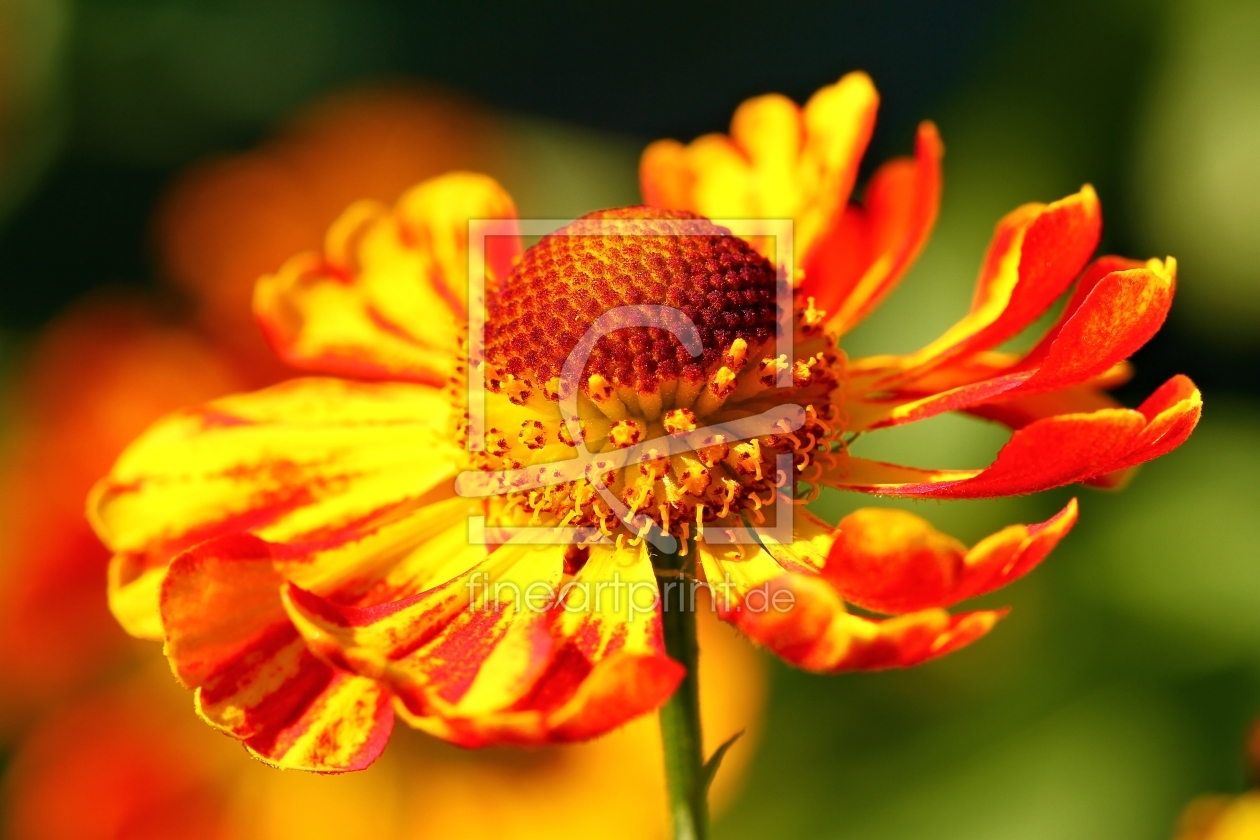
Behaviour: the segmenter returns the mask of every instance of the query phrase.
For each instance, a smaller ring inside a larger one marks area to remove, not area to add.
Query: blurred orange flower
[[[254,282],[293,253],[321,247],[326,229],[353,200],[366,199],[391,202],[413,183],[452,170],[469,169],[500,171],[508,139],[492,115],[472,103],[442,91],[413,86],[356,88],[323,100],[289,122],[274,139],[247,153],[206,161],[187,172],[172,187],[158,211],[155,228],[158,257],[166,276],[196,300],[198,323],[227,351],[240,360],[253,385],[268,384],[286,373],[262,339],[250,313]]]
[[[274,765],[332,772],[366,768],[382,750],[396,718],[460,745],[553,743],[594,738],[669,699],[684,671],[664,650],[660,609],[613,597],[557,598],[534,610],[519,589],[657,584],[645,536],[654,530],[693,550],[687,571],[721,589],[719,615],[793,665],[829,672],[915,665],[960,648],[987,633],[1004,611],[946,612],[947,607],[1005,585],[1035,567],[1076,521],[1075,501],[1045,523],[1012,526],[967,548],[903,512],[863,510],[836,529],[802,510],[791,543],[725,540],[765,521],[764,506],[809,501],[821,487],[918,498],[973,498],[1027,493],[1079,482],[1115,487],[1136,465],[1176,448],[1197,424],[1202,400],[1190,380],[1175,376],[1136,410],[1121,408],[1101,391],[1126,378],[1126,359],[1160,328],[1173,298],[1175,261],[1094,258],[1102,220],[1092,188],[1047,205],[1024,205],[999,222],[970,311],[939,339],[913,354],[848,360],[837,342],[890,291],[921,248],[937,212],[942,146],[931,124],[921,126],[914,159],[891,161],[875,173],[860,204],[848,202],[878,101],[868,77],[855,73],[818,92],[804,108],[775,95],[749,101],[736,112],[731,136],[652,145],[643,158],[645,206],[594,213],[524,251],[517,235],[487,239],[486,348],[470,362],[487,383],[485,435],[469,453],[464,340],[468,315],[469,219],[515,220],[513,200],[489,177],[459,173],[425,181],[390,206],[356,202],[330,228],[322,252],[297,255],[257,285],[254,309],[281,357],[302,368],[357,377],[302,379],[170,415],[132,445],[91,497],[92,522],[113,551],[110,596],[122,624],[136,636],[165,639],[167,656],[204,718]],[[950,412],[964,411],[1008,424],[1015,433],[989,468],[927,471],[861,459],[847,449],[856,436]],[[773,348],[779,281],[764,238],[741,239],[704,217],[792,217],[801,270],[793,278],[793,358]],[[592,345],[590,363],[567,386],[559,374],[586,329],[617,306],[672,306],[692,324],[694,349],[669,333],[628,324]],[[537,545],[522,535],[495,546],[471,544],[467,515],[482,514],[488,527],[578,527],[607,538],[579,546]],[[1031,324],[1077,281],[1062,315],[1030,353],[994,350]],[[500,485],[484,500],[455,492],[459,473]],[[776,417],[773,433],[736,433],[750,416]],[[587,473],[564,473],[584,445],[599,454]],[[474,609],[476,585],[518,593]],[[888,618],[849,612],[846,600]]]
[[[1250,793],[1235,797],[1213,796],[1198,798],[1187,807],[1181,818],[1175,840],[1254,840],[1260,836],[1260,794]]]
[[[1177,829],[1175,840],[1253,840],[1260,837],[1260,790],[1253,790],[1238,796],[1203,796],[1190,803],[1182,813]],[[1246,748],[1250,776],[1253,787],[1260,787],[1260,719],[1256,720],[1249,733]]]
[[[8,455],[0,480],[0,661],[6,677],[0,696],[0,718],[22,716],[68,688],[107,669],[129,645],[116,631],[101,590],[109,557],[82,516],[82,496],[123,447],[157,417],[186,402],[208,399],[240,387],[240,382],[206,343],[187,331],[164,324],[142,301],[103,298],[84,301],[59,319],[38,339],[11,398],[18,410],[6,440]]]

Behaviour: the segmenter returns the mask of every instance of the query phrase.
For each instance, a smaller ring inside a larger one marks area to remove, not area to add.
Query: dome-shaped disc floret
[[[632,206],[591,214],[548,236],[528,250],[487,304],[485,441],[478,465],[485,470],[519,470],[573,459],[578,445],[600,454],[641,444],[649,447],[646,459],[593,468],[631,513],[644,513],[664,529],[684,538],[706,522],[772,504],[780,492],[790,495],[817,453],[829,453],[840,411],[831,402],[840,382],[841,356],[822,336],[820,314],[808,302],[791,316],[793,359],[777,353],[778,291],[775,267],[744,240],[696,214]],[[593,526],[610,535],[622,522],[586,478],[506,491],[488,504],[502,524]],[[804,429],[785,428],[747,440],[723,430],[721,424],[786,403],[800,404],[807,419]],[[606,315],[611,319],[580,366],[577,423],[564,423],[559,401],[561,373],[590,327]],[[643,326],[620,307],[669,306],[660,325]],[[679,325],[699,338],[700,352],[693,355],[679,338]],[[779,454],[792,454],[795,474],[779,469]]]

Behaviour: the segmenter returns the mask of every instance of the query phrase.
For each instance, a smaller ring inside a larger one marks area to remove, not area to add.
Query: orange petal
[[[320,772],[341,772],[365,768],[382,752],[394,722],[389,693],[372,681],[332,668],[314,656],[288,619],[279,596],[283,578],[271,545],[255,537],[236,533],[215,539],[181,555],[173,562],[161,589],[161,614],[166,633],[166,653],[180,682],[195,690],[198,711],[207,722],[243,741],[255,755],[276,766]]]
[[[856,491],[890,495],[936,498],[979,498],[1036,492],[1075,482],[1095,479],[1166,454],[1186,440],[1201,416],[1202,397],[1191,381],[1184,376],[1173,377],[1136,409],[1104,409],[1086,414],[1061,415],[1038,420],[1016,431],[988,469],[962,471],[922,470],[855,458],[841,459],[819,478],[822,484]]]
[[[831,314],[828,327],[843,335],[879,305],[916,258],[926,242],[937,215],[941,189],[940,165],[944,150],[934,124],[925,121],[918,130],[915,159],[903,158],[884,163],[867,185],[861,205],[851,204],[804,257],[802,293],[814,297],[816,307]]]
[[[837,226],[845,210],[861,158],[873,128],[878,96],[868,76],[857,71],[816,92],[802,109],[783,96],[769,95],[747,100],[735,111],[730,136],[707,135],[686,146],[673,141],[659,141],[645,149],[640,169],[642,191],[646,204],[695,212],[710,218],[791,218],[795,220],[794,242],[797,254],[808,255],[827,232]]]
[[[114,613],[131,633],[148,637],[156,635],[156,595],[168,560],[178,552],[219,534],[248,530],[275,542],[300,544],[308,559],[328,558],[314,569],[332,568],[344,577],[375,574],[364,564],[388,555],[393,563],[433,534],[439,522],[415,515],[433,503],[455,496],[450,481],[463,455],[450,441],[445,421],[450,407],[440,391],[417,385],[352,383],[338,379],[294,380],[253,394],[238,395],[168,416],[131,445],[89,499],[89,515],[99,536],[115,552],[110,577]]]
[[[822,573],[845,600],[871,610],[891,614],[902,614],[932,608],[948,607],[960,601],[1001,587],[1031,571],[1076,523],[1077,503],[1073,500],[1049,521],[1029,526],[1015,524],[983,540],[969,550],[956,540],[934,529],[926,520],[903,510],[865,508],[848,515],[840,522],[836,538]]]
[[[460,332],[468,314],[469,219],[515,219],[517,213],[509,196],[490,177],[466,173],[455,173],[426,181],[404,194],[392,212],[370,201],[352,205],[329,230],[324,255],[304,254],[292,258],[275,274],[262,278],[255,289],[254,310],[269,340],[286,361],[299,368],[362,378],[412,381],[445,386],[458,360]],[[487,238],[485,253],[488,288],[505,278],[522,247],[518,236]]]
[[[914,666],[956,650],[986,634],[1005,611],[981,611],[952,616],[940,609],[924,610],[888,619],[874,619],[848,613],[838,591],[824,578],[810,572],[788,571],[768,553],[756,545],[712,546],[696,545],[719,616],[735,625],[741,632],[793,665],[812,671],[833,672]]]
[[[1008,214],[999,224],[985,258],[972,306],[967,315],[932,343],[918,351],[902,357],[874,357],[853,365],[853,373],[886,368],[895,372],[889,380],[906,381],[948,361],[990,349],[1011,338],[1039,317],[1082,271],[1096,247],[1101,232],[1101,215],[1096,193],[1087,185],[1080,192],[1048,205],[1029,204]]]
[[[1094,381],[1116,367],[1153,337],[1162,325],[1171,306],[1175,279],[1175,262],[1167,266],[1154,259],[1145,267],[1114,271],[1098,278],[1086,277],[1061,320],[1025,358],[1002,375],[957,387],[947,391],[893,406],[883,420],[867,425],[871,429],[918,421],[950,410],[966,410],[975,406],[1031,396]],[[916,390],[921,386],[912,383],[905,387]]]
[[[1087,274],[1057,325],[1023,360],[1021,367],[1037,371],[1021,389],[1024,394],[1046,391],[1082,383],[1101,376],[1142,347],[1162,326],[1171,305],[1175,286],[1175,260],[1166,265],[1156,259],[1143,266],[1109,272],[1096,281]]]

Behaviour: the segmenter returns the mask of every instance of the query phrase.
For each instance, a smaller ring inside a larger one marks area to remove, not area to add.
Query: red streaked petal
[[[375,681],[332,669],[331,678],[316,699],[309,703],[294,721],[281,729],[244,741],[247,748],[256,758],[281,769],[295,769],[323,773],[340,773],[366,769],[382,752],[392,732],[395,717],[390,693]]]
[[[840,459],[819,478],[821,483],[843,489],[889,495],[940,498],[978,498],[1029,493],[1107,475],[1166,454],[1187,439],[1201,415],[1202,400],[1198,390],[1188,378],[1179,375],[1163,385],[1137,409],[1105,409],[1086,414],[1061,415],[1038,420],[1016,431],[988,469],[964,471],[922,470],[855,458]]]
[[[685,672],[684,667],[663,653],[619,651],[600,658],[570,696],[561,703],[556,702],[563,694],[558,692],[555,699],[543,700],[539,697],[531,698],[535,707],[546,714],[549,732],[548,743],[559,743],[586,740],[603,734],[659,707],[674,693]],[[547,683],[540,687],[547,689],[568,681],[557,668]]]
[[[537,648],[536,654],[510,662],[496,673],[490,673],[483,694],[492,690],[500,707],[510,705],[528,690],[550,652],[550,639],[538,618],[543,612],[529,610],[524,600],[531,584],[537,583],[554,594],[562,571],[562,553],[509,542],[481,563],[434,587],[407,598],[366,607],[344,606],[289,585],[285,590],[285,608],[314,651],[333,664],[385,682],[409,705],[422,713],[439,700],[449,705],[482,701],[467,698],[484,667],[493,670],[492,658],[501,642],[506,653],[516,643],[521,651]]]
[[[660,594],[645,543],[636,547],[591,546],[586,562],[576,574],[562,603],[553,610],[551,629],[556,645],[553,660],[528,697],[521,700],[503,722],[509,732],[518,726],[511,718],[534,716],[541,722],[545,740],[552,743],[592,738],[658,707],[673,693],[684,673],[683,667],[666,655],[662,637],[660,600],[671,596],[669,589]],[[477,737],[496,736],[497,721],[465,729]]]
[[[1126,469],[1164,455],[1181,445],[1190,435],[1201,416],[1202,404],[1201,394],[1192,381],[1184,375],[1176,375],[1166,382],[1141,404],[1137,409],[1148,421],[1129,453],[1115,463],[1109,465],[1107,472]]]
[[[886,614],[902,614],[927,609],[948,607],[960,601],[1002,587],[1032,570],[1074,525],[1078,512],[1074,499],[1049,521],[1032,525],[1012,525],[966,549],[961,543],[933,528],[927,521],[904,510],[864,508],[845,517],[838,526],[836,538],[822,573],[846,601]]]
[[[815,305],[830,314],[829,327],[840,333],[847,332],[873,310],[895,286],[922,249],[935,222],[940,198],[942,145],[934,124],[928,122],[919,126],[915,157],[896,159],[881,166],[866,188],[861,205],[850,205],[804,258],[802,293],[815,297]]]
[[[1014,277],[1001,270],[982,280],[971,310],[974,319],[952,343],[942,347],[944,357],[991,348],[1014,336],[1031,323],[1077,278],[1095,250],[1101,233],[1101,212],[1095,191],[1087,185],[1080,192],[1050,204],[1032,218],[1023,230]]]
[[[166,635],[166,652],[176,674],[185,685],[196,690],[197,710],[209,723],[239,739],[259,757],[278,766],[320,772],[340,772],[365,768],[378,756],[388,738],[393,720],[389,693],[370,681],[335,669],[313,656],[285,613],[279,595],[283,581],[271,545],[250,535],[234,534],[211,540],[182,555],[172,563],[161,590],[161,613]]]
[[[89,499],[89,517],[100,538],[116,553],[109,579],[114,610],[131,632],[152,636],[156,627],[156,594],[164,566],[174,554],[216,535],[249,530],[269,540],[296,544],[310,557],[339,555],[339,568],[351,575],[364,571],[360,563],[426,539],[434,523],[411,518],[428,505],[454,495],[449,482],[463,456],[451,442],[445,426],[450,404],[439,390],[414,385],[357,383],[328,379],[293,380],[256,393],[230,397],[165,417],[130,446]]]
[[[935,529],[924,519],[906,511],[894,509],[862,508],[844,517],[838,525],[835,540],[822,571],[823,576],[846,601],[871,610],[887,614],[902,614],[920,609],[947,606],[962,574],[966,547],[957,540]]]
[[[1163,274],[1169,274],[1175,281],[1175,261],[1170,261],[1167,266],[1157,260],[1144,262],[1114,255],[1106,255],[1096,259],[1083,271],[1055,325],[1051,327],[1034,348],[1025,355],[1024,362],[1030,367],[1043,357],[1064,326],[1076,313],[1089,297],[1097,285],[1111,274],[1149,267]]]
[[[582,741],[597,737],[659,707],[675,691],[685,672],[681,665],[663,654],[639,654],[622,651],[605,656],[592,665],[570,652],[567,658],[556,661],[536,691],[516,708],[476,718],[452,716],[448,714],[416,715],[399,701],[395,710],[409,725],[468,748],[508,744],[527,746]]]
[[[254,311],[272,345],[288,363],[306,370],[364,378],[412,381],[438,386],[446,384],[457,362],[459,333],[467,316],[469,219],[515,219],[517,213],[509,196],[490,177],[468,173],[453,173],[426,181],[404,194],[392,211],[370,201],[353,205],[329,228],[324,255],[304,254],[292,258],[275,274],[261,278],[255,292]],[[519,235],[486,239],[487,289],[503,279],[521,250]]]
[[[966,569],[959,589],[955,594],[958,600],[979,596],[1007,585],[1032,571],[1076,524],[1078,517],[1078,502],[1073,497],[1065,507],[1048,520],[1030,525],[1013,525],[977,543],[968,553],[965,559]]]
[[[641,546],[620,551],[597,546],[566,590],[560,586],[565,546],[537,546],[521,541],[504,544],[480,565],[438,587],[399,601],[362,608],[338,605],[291,586],[286,589],[286,607],[312,647],[331,663],[383,681],[399,695],[398,710],[411,725],[464,746],[553,743],[591,738],[656,707],[671,694],[683,671],[663,653],[654,575]],[[567,597],[562,604],[550,603],[558,594]]]

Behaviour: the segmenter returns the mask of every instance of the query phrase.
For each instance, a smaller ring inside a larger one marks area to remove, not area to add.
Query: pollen
[[[697,427],[697,419],[695,414],[691,409],[685,408],[671,409],[664,417],[663,427],[667,433],[673,436],[681,436],[694,431]]]
[[[615,422],[610,429],[609,440],[614,447],[623,448],[639,443],[643,438],[643,427],[638,421],[631,419],[624,419]]]

